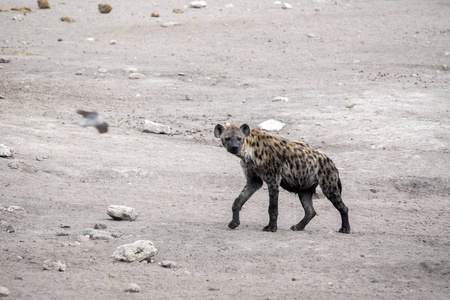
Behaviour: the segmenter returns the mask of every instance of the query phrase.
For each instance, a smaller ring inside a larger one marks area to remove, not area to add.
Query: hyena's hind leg
[[[315,210],[314,209],[312,199],[314,191],[310,191],[306,192],[303,192],[298,194],[301,203],[303,207],[305,215],[304,216],[302,220],[297,224],[292,226],[290,229],[294,231],[299,231],[304,230],[305,227],[316,214]]]
[[[341,195],[342,188],[340,179],[337,174],[337,176],[331,176],[331,178],[327,178],[320,180],[320,185],[322,190],[324,194],[332,203],[336,209],[340,212],[342,223],[341,227],[338,232],[345,233],[350,233],[350,226],[348,216],[348,209],[342,200]]]

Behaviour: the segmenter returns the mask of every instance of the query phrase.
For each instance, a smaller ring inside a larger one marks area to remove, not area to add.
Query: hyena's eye
[[[240,141],[243,139],[241,137],[237,137],[237,140]]]
[[[232,139],[229,137],[227,137],[226,136],[225,141],[230,141]]]

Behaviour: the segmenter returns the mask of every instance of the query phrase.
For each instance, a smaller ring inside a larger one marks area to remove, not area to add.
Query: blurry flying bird
[[[86,127],[91,126],[97,128],[100,134],[101,133],[106,133],[108,130],[108,123],[106,122],[107,116],[96,112],[90,112],[82,110],[77,110],[76,112],[84,117],[84,120],[81,121],[77,123],[79,125],[83,127]]]

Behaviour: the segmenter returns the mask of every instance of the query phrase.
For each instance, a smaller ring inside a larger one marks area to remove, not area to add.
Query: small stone
[[[284,9],[292,9],[292,5],[288,3],[282,3],[281,7]]]
[[[117,247],[115,251],[112,255],[112,258],[119,261],[131,262],[136,261],[151,261],[151,258],[156,255],[158,251],[154,245],[152,241],[146,240],[139,240],[131,244],[127,244],[123,245]]]
[[[141,73],[132,73],[129,75],[129,79],[144,79],[146,78],[145,75],[144,75]]]
[[[111,40],[109,44],[112,45],[116,45],[117,43],[117,41],[115,40]]]
[[[311,33],[307,34],[307,37],[312,38],[316,37],[315,36],[315,34],[314,33]]]
[[[190,3],[190,7],[195,8],[203,8],[207,6],[207,3],[204,1],[193,1]]]
[[[6,228],[6,232],[9,233],[14,233],[15,231],[15,230],[12,225],[7,225]]]
[[[83,72],[82,71],[78,71],[74,74],[78,76],[84,75],[83,74]]]
[[[102,14],[106,14],[110,12],[112,10],[112,6],[108,4],[98,4],[98,8],[99,10]]]
[[[75,19],[72,18],[67,16],[63,16],[65,17],[61,17],[60,20],[64,22],[70,22],[68,23],[75,22]]]
[[[281,96],[273,98],[273,100],[271,101],[276,102],[288,102],[289,100],[289,98],[287,97],[279,97]]]
[[[130,283],[127,287],[125,291],[125,292],[136,293],[140,292],[140,288],[137,284],[133,283]]]
[[[144,120],[143,132],[147,133],[166,134],[170,134],[170,128],[168,125],[164,125],[153,122],[148,120]]]
[[[10,61],[10,59],[6,58],[0,58],[0,63],[9,63]]]
[[[5,297],[9,296],[10,292],[9,291],[6,287],[0,286],[0,297]]]
[[[107,73],[108,71],[108,69],[102,68],[98,69],[98,72],[101,73]]]
[[[258,125],[258,127],[260,130],[273,131],[277,131],[281,130],[284,126],[285,124],[275,120],[271,119],[268,120]]]
[[[0,99],[5,99],[5,96],[4,95],[0,95]],[[1,68],[0,67],[0,69],[1,69]]]
[[[94,225],[94,229],[106,229],[107,227],[107,225],[103,223],[97,223]]]
[[[43,262],[43,269],[46,270],[54,270],[62,272],[65,272],[66,268],[66,266],[63,262],[59,261],[61,260],[55,261],[48,259]]]
[[[172,11],[174,12],[172,13],[184,13],[184,11],[183,10],[178,8],[174,8]]]
[[[91,238],[89,239],[98,240],[108,240],[112,239],[112,237],[110,233],[106,231],[98,230],[90,228],[87,228],[83,230],[82,234]]]
[[[107,210],[107,214],[112,218],[115,220],[128,220],[133,221],[139,216],[134,208],[132,208],[120,205],[110,205]]]
[[[78,242],[86,242],[90,240],[90,236],[88,235],[79,235],[77,238]]]
[[[95,41],[95,39],[91,37],[86,38],[87,41],[91,41],[91,42]]]
[[[159,13],[152,12],[151,15],[151,17],[157,18],[161,16],[160,15]]]
[[[159,263],[162,267],[167,268],[176,269],[180,267],[174,262],[169,260],[168,260],[164,260]]]
[[[37,0],[38,6],[41,9],[50,9],[50,5],[47,0]]]
[[[2,144],[0,144],[0,157],[6,157],[4,158],[13,157],[13,155],[11,151],[11,148]]]
[[[168,27],[179,26],[182,24],[178,22],[166,22],[162,24],[161,23],[161,27]]]

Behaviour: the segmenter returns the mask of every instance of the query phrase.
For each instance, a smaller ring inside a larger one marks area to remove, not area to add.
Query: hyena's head
[[[240,151],[243,143],[246,137],[250,135],[251,129],[246,123],[240,126],[236,124],[228,125],[225,127],[219,124],[214,128],[214,133],[215,137],[220,138],[223,146],[227,149],[227,151],[233,154],[238,154]]]

